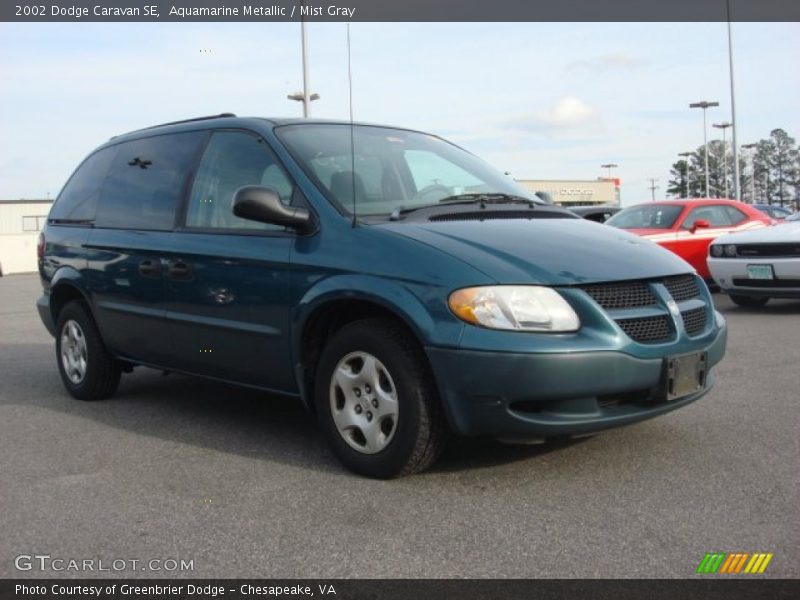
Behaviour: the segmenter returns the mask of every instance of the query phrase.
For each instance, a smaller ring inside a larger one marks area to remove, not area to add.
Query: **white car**
[[[709,248],[708,266],[712,276],[724,293],[729,294],[733,302],[742,307],[760,307],[765,305],[771,297],[781,297],[800,298],[800,221],[792,221],[780,225],[724,235],[717,238]]]

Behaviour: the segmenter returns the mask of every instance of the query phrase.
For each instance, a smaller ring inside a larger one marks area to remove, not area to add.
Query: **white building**
[[[43,227],[52,204],[52,200],[0,200],[0,273],[7,275],[13,273],[33,272],[37,270],[37,262],[36,249],[39,232]]]
[[[542,180],[518,179],[517,182],[527,189],[534,192],[539,191],[548,193],[555,203],[566,207],[605,204],[619,205],[620,199],[620,180],[616,178],[599,178],[595,180]]]

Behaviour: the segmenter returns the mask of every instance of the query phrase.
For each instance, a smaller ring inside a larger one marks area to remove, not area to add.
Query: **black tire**
[[[730,295],[730,299],[738,306],[746,308],[760,308],[765,306],[770,299],[767,297],[759,297],[739,295]]]
[[[121,365],[106,349],[96,325],[85,304],[79,301],[72,301],[65,305],[58,315],[56,330],[56,358],[62,381],[68,392],[77,399],[87,401],[104,399],[112,396],[118,387],[121,375]],[[77,325],[85,341],[85,372],[80,381],[73,381],[67,373],[62,358],[62,340],[65,328],[70,321]]]
[[[421,472],[431,466],[442,452],[448,434],[446,422],[432,373],[423,351],[414,337],[401,325],[389,319],[372,318],[348,324],[334,334],[322,351],[316,372],[315,391],[315,404],[320,425],[333,452],[349,470],[364,476],[385,479]],[[395,388],[398,409],[396,427],[386,446],[376,453],[366,454],[352,447],[339,431],[333,417],[331,403],[331,379],[339,362],[352,353],[368,353],[380,361],[390,376]]]

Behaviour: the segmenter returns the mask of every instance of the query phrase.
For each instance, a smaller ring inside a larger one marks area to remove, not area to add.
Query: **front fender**
[[[412,330],[424,346],[457,347],[464,325],[452,315],[446,305],[447,289],[411,281],[403,281],[370,275],[352,274],[342,274],[324,278],[308,289],[296,303],[291,319],[293,363],[300,362],[303,332],[310,317],[327,303],[344,300],[357,300],[371,302],[393,312]]]

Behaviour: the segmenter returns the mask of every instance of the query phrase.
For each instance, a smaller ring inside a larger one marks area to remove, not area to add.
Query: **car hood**
[[[499,283],[538,283],[552,285],[567,285],[596,282],[663,277],[692,271],[691,266],[680,258],[652,242],[621,230],[581,219],[533,219],[529,220],[502,220],[411,223],[387,223],[378,226],[441,250],[471,265]]]
[[[745,231],[727,234],[716,238],[714,244],[720,244],[731,243],[735,244],[754,243],[783,243],[800,242],[800,222],[789,222],[767,227],[761,227]]]

